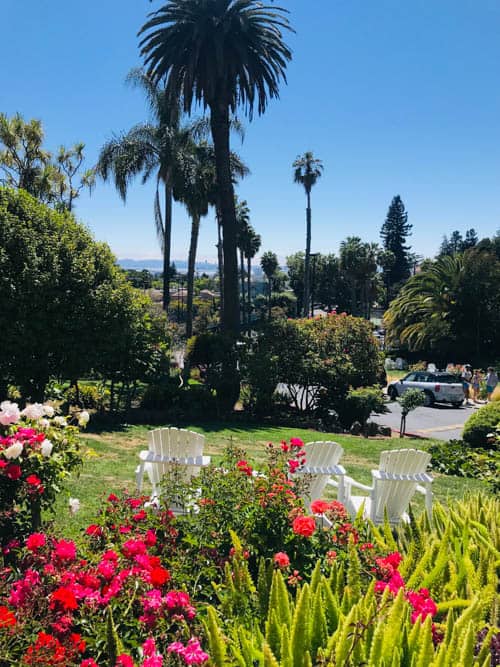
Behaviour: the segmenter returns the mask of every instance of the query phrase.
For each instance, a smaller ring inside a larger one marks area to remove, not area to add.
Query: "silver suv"
[[[387,390],[388,395],[391,400],[395,400],[409,389],[420,389],[424,392],[425,398],[424,406],[431,406],[436,402],[450,403],[457,408],[461,406],[464,399],[463,387],[461,381],[455,376],[449,373],[439,372],[434,373],[426,371],[409,372],[410,373],[400,380],[389,383]]]

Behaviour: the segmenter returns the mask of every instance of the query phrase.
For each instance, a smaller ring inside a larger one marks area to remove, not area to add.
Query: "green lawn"
[[[81,529],[95,518],[104,497],[112,491],[127,489],[133,492],[135,488],[135,469],[138,463],[138,451],[147,448],[147,431],[154,427],[123,425],[112,430],[84,433],[82,437],[85,446],[89,451],[86,461],[79,477],[70,479],[58,504],[55,521],[57,528],[75,537]],[[362,483],[370,483],[370,470],[377,466],[380,452],[385,449],[396,449],[402,446],[407,447],[425,448],[433,441],[395,438],[367,439],[355,436],[321,433],[310,429],[215,423],[185,426],[206,436],[206,452],[216,461],[227,444],[231,443],[245,450],[248,461],[255,462],[262,458],[266,444],[270,442],[278,443],[291,437],[300,437],[306,442],[329,439],[339,442],[346,451],[342,462],[349,474]],[[436,498],[445,501],[462,497],[467,490],[486,490],[485,484],[474,480],[436,475],[434,490]],[[82,510],[74,517],[69,517],[68,496],[80,498]]]

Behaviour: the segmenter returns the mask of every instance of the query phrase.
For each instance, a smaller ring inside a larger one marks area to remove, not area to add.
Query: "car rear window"
[[[445,384],[460,383],[460,379],[458,377],[451,374],[444,374],[440,375],[436,374],[434,377],[436,381]]]

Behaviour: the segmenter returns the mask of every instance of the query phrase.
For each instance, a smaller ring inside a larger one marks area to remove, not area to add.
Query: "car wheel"
[[[390,386],[387,391],[389,399],[394,402],[397,398],[398,394],[397,395],[397,390],[392,386]]]
[[[435,401],[434,395],[429,391],[424,391],[424,406],[427,407],[432,407]]]
[[[462,401],[459,402],[453,402],[452,405],[454,408],[460,408],[462,405]]]

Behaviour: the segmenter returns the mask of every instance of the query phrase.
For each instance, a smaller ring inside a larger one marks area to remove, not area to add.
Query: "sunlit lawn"
[[[83,434],[83,442],[89,453],[79,478],[73,478],[68,481],[66,492],[62,494],[57,509],[56,526],[67,534],[77,535],[81,528],[94,520],[105,496],[112,492],[122,489],[135,490],[135,469],[138,463],[138,451],[147,448],[147,431],[154,427],[125,425],[111,430]],[[247,425],[233,425],[213,422],[185,427],[206,435],[206,452],[215,462],[229,443],[244,449],[249,461],[256,462],[263,458],[266,445],[270,442],[278,443],[293,437],[300,437],[306,442],[329,439],[334,440],[341,444],[346,452],[342,461],[349,474],[362,483],[370,483],[370,470],[376,467],[382,450],[403,447],[425,448],[433,441],[393,438],[369,439],[354,436],[322,433],[308,429]],[[486,490],[485,484],[474,480],[436,475],[434,486],[435,498],[453,503],[453,499],[462,497],[467,490]],[[69,496],[80,498],[82,510],[74,517],[70,518],[67,505]]]

